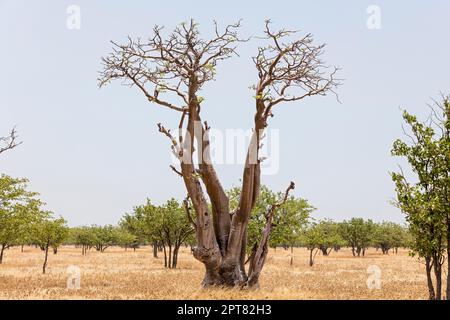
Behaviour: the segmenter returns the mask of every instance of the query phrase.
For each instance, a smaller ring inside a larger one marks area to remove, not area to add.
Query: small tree
[[[303,236],[303,243],[307,248],[310,251],[309,264],[311,267],[314,263],[314,258],[320,250],[324,256],[328,256],[333,249],[342,246],[344,243],[344,241],[340,235],[339,230],[339,225],[331,220],[326,219],[316,223],[312,223],[305,232]]]
[[[339,231],[342,238],[343,238],[347,245],[351,247],[353,256],[364,256],[366,250],[370,245],[373,241],[374,231],[375,226],[371,219],[366,221],[361,218],[353,218],[348,221],[343,221],[339,226]]]
[[[29,232],[30,223],[36,218],[39,212],[39,208],[42,203],[36,199],[37,194],[27,190],[28,179],[18,179],[2,174],[0,177],[0,264],[3,260],[4,250],[14,245],[21,243]]]
[[[43,274],[45,274],[48,260],[48,252],[50,247],[56,248],[63,243],[68,234],[68,229],[66,226],[66,221],[62,218],[54,219],[50,217],[50,213],[45,212],[42,219],[34,223],[33,228],[33,242],[36,244],[44,251],[45,255],[44,261],[42,269]]]
[[[95,225],[90,227],[90,232],[92,232],[92,236],[93,244],[96,250],[102,253],[109,247],[118,244],[117,234],[115,229],[113,225],[97,226]]]
[[[146,204],[134,208],[134,213],[126,215],[122,220],[122,225],[128,225],[130,231],[135,233],[137,237],[145,236],[148,241],[154,245],[154,254],[156,251],[156,243],[162,246],[164,254],[164,265],[168,268],[176,268],[178,260],[178,255],[181,245],[187,241],[190,236],[194,233],[194,229],[195,223],[192,219],[191,214],[191,207],[187,198],[183,206],[174,199],[170,199],[163,206],[155,206],[148,199]]]
[[[395,223],[391,222],[383,222],[375,225],[373,241],[375,246],[378,248],[380,248],[383,254],[388,254],[391,249],[396,253],[397,253],[399,246],[406,246],[406,240],[407,242],[406,234],[406,230],[401,226]]]
[[[86,254],[88,250],[95,246],[96,242],[96,236],[94,233],[92,228],[84,226],[85,227],[71,228],[70,231],[72,240],[76,246],[81,246],[82,252],[82,256]]]
[[[125,229],[120,227],[115,229],[115,232],[116,244],[123,247],[124,247],[126,251],[128,248],[133,248],[135,251],[139,246],[138,237],[132,234],[132,233]]]

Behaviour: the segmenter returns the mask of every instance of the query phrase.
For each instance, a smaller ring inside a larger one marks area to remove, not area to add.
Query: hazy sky
[[[148,37],[154,24],[165,25],[168,31],[181,22],[196,19],[205,34],[211,33],[213,18],[223,25],[243,18],[242,36],[261,35],[265,18],[272,18],[274,28],[286,27],[314,34],[317,43],[327,42],[325,61],[343,68],[339,75],[346,80],[338,90],[341,104],[333,97],[318,97],[281,106],[270,123],[270,128],[280,130],[280,169],[277,174],[263,176],[261,180],[275,190],[283,190],[292,179],[296,182],[295,194],[306,198],[318,208],[315,217],[327,217],[340,220],[355,216],[402,221],[402,214],[388,202],[395,196],[388,172],[394,170],[401,161],[390,156],[391,141],[402,136],[400,106],[420,115],[427,115],[426,103],[450,89],[450,1],[384,1],[333,1],[180,1],[0,1],[0,91],[0,133],[5,133],[16,124],[24,145],[0,156],[0,171],[16,177],[29,177],[32,190],[40,192],[48,208],[68,219],[70,225],[116,223],[123,214],[149,197],[158,203],[170,197],[183,198],[186,192],[179,178],[168,168],[170,157],[168,140],[156,131],[156,123],[161,121],[169,127],[176,127],[179,115],[151,104],[134,88],[126,88],[117,83],[98,90],[96,77],[101,67],[100,58],[111,50],[109,40],[124,41],[127,35]],[[252,41],[239,47],[240,57],[219,64],[217,80],[205,87],[204,117],[212,127],[223,129],[248,129],[252,126],[253,93],[247,88],[258,79],[251,60],[259,41]],[[241,165],[219,165],[218,170],[226,187],[237,185],[242,171]],[[381,10],[381,30],[371,30],[366,27],[368,5],[377,4]],[[78,5],[81,10],[81,30],[71,30],[66,27],[68,5]]]

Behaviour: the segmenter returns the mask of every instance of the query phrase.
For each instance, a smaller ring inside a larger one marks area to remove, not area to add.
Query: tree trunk
[[[164,259],[164,267],[167,268],[168,266],[167,254],[166,250],[166,246],[164,245],[163,244]]]
[[[312,267],[314,263],[314,259],[313,254],[314,248],[312,249],[310,249],[309,262],[309,266]]]
[[[156,243],[153,243],[153,256],[154,258],[158,258],[158,247]]]
[[[177,266],[178,256],[180,245],[175,245],[173,252],[172,264],[172,268],[175,269]]]
[[[5,245],[2,245],[0,253],[0,265],[2,262],[4,253]]]
[[[45,257],[43,267],[43,274],[47,273],[46,272],[46,268],[48,259],[48,256],[49,246],[46,246],[45,251]]]
[[[171,244],[167,245],[169,246],[168,261],[168,268],[172,268],[172,246]]]
[[[446,299],[449,300],[450,300],[450,257],[450,221],[448,217],[447,219],[447,262],[447,275],[446,294]]]
[[[434,266],[434,270],[436,282],[436,300],[441,300],[442,296],[442,264],[440,263],[438,255],[435,255],[433,259],[434,259],[433,266]]]
[[[21,247],[21,251],[23,254],[24,250],[24,245],[22,243]]]
[[[58,253],[58,248],[56,247],[53,248],[53,253],[56,254]]]
[[[218,178],[211,161],[209,147],[209,128],[206,121],[204,127],[199,114],[200,106],[196,94],[198,87],[197,77],[194,73],[189,79],[188,102],[188,112],[183,113],[180,122],[179,129],[183,128],[184,117],[188,114],[188,121],[184,138],[179,136],[179,144],[173,144],[180,158],[181,175],[196,214],[195,224],[197,245],[193,251],[194,257],[205,265],[205,275],[202,283],[203,287],[217,285],[235,287],[257,287],[259,276],[267,256],[269,235],[272,227],[271,223],[265,226],[261,242],[255,248],[251,255],[248,276],[245,270],[245,254],[247,241],[246,236],[250,213],[254,207],[260,191],[260,162],[258,154],[260,146],[260,141],[269,112],[261,99],[257,100],[254,121],[255,125],[248,149],[243,173],[241,191],[237,210],[231,216],[229,206],[229,200]],[[194,167],[193,154],[193,147],[195,142],[198,156],[199,170]],[[266,218],[267,222],[272,220],[274,211],[280,204],[272,207]],[[158,124],[160,131],[171,138],[171,133]],[[210,207],[201,182],[203,182],[211,204]],[[286,193],[294,187],[292,182]]]
[[[429,300],[436,300],[436,297],[432,279],[432,273],[431,275],[432,266],[431,257],[425,257],[426,264],[426,268],[427,282],[429,294]]]

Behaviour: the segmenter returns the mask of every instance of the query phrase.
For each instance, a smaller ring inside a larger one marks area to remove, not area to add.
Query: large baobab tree
[[[249,269],[245,269],[245,253],[249,216],[255,204],[260,189],[261,163],[259,152],[264,131],[275,109],[282,103],[298,101],[310,96],[323,95],[334,91],[339,82],[335,77],[337,69],[326,66],[321,59],[324,45],[316,45],[311,34],[290,41],[297,31],[284,30],[273,32],[270,27],[270,21],[266,21],[264,37],[259,39],[268,43],[260,48],[253,60],[257,73],[257,82],[252,88],[255,92],[255,107],[253,132],[248,148],[243,174],[239,206],[234,212],[230,212],[229,201],[211,160],[209,149],[209,124],[201,118],[201,111],[205,103],[199,92],[205,84],[214,79],[217,63],[236,55],[237,44],[244,40],[237,35],[240,22],[220,28],[214,23],[214,34],[210,40],[200,38],[198,25],[193,21],[179,25],[167,38],[163,36],[161,27],[155,27],[151,38],[145,41],[129,39],[124,45],[113,42],[113,52],[102,59],[103,67],[99,77],[99,85],[103,86],[115,79],[121,80],[123,84],[138,88],[150,102],[165,108],[171,109],[180,114],[179,131],[175,135],[161,124],[157,124],[159,131],[170,139],[172,150],[179,160],[180,168],[170,166],[183,180],[194,211],[197,245],[194,250],[194,256],[205,265],[206,270],[203,285],[245,286],[252,287],[258,286],[258,278],[267,256],[269,235],[273,226],[272,221],[275,211],[286,199],[295,185],[291,183],[280,200],[267,208],[266,217],[267,221],[260,244],[254,247],[249,259]],[[198,155],[197,165],[194,162],[194,148]]]

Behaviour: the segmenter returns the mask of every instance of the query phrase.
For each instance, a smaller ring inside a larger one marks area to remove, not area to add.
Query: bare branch
[[[190,214],[191,209],[189,205],[189,196],[187,196],[183,201],[183,203],[188,219],[191,224],[195,229],[197,228],[196,223],[195,224],[193,217],[192,219],[191,212]]]
[[[325,95],[330,92],[336,94],[335,89],[341,84],[340,79],[336,79],[336,74],[339,68],[325,65],[321,58],[325,44],[318,45],[314,44],[312,35],[308,34],[299,39],[286,43],[282,41],[296,34],[298,32],[284,29],[275,32],[270,29],[270,20],[267,20],[265,26],[265,39],[272,43],[264,47],[259,47],[257,56],[252,59],[258,72],[259,82],[253,88],[256,94],[257,108],[264,107],[264,119],[273,115],[271,111],[274,106],[282,102],[298,101],[310,96],[319,95]]]
[[[22,141],[18,141],[18,137],[17,132],[14,127],[9,134],[9,135],[4,137],[0,137],[0,154],[8,150],[10,150],[16,147],[21,144],[22,144]]]

